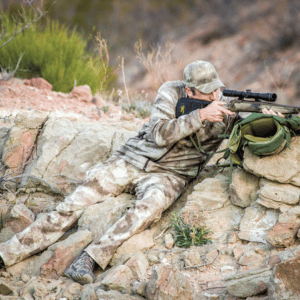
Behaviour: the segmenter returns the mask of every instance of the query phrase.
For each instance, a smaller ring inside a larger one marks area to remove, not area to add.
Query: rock
[[[66,297],[66,299],[80,299],[81,295],[81,291],[83,290],[83,286],[81,284],[74,282],[66,288],[63,292],[63,297]]]
[[[16,204],[18,205],[14,205],[9,214],[5,222],[5,227],[10,227],[14,233],[17,233],[22,231],[34,222],[35,218],[35,214],[23,204]]]
[[[39,89],[52,90],[53,87],[49,82],[44,79],[39,77],[40,78],[33,78],[25,80],[24,83],[26,85],[32,86]]]
[[[251,270],[244,272],[235,274],[223,279],[228,282],[226,287],[228,292],[235,297],[239,297],[244,298],[254,296],[262,293],[267,291],[271,276],[272,272],[269,268],[261,268],[259,269]]]
[[[72,97],[76,98],[81,101],[86,102],[91,102],[93,98],[92,92],[90,87],[88,85],[84,85],[82,86],[78,86],[73,88],[70,94],[70,97]]]
[[[203,247],[199,247],[193,246],[189,248],[189,251],[184,251],[182,255],[182,258],[184,262],[184,266],[187,267],[193,266],[201,264],[205,262],[206,252],[205,248]]]
[[[276,265],[274,269],[273,275],[269,284],[269,295],[271,299],[278,300],[296,300],[300,299],[300,292],[299,288],[300,282],[300,275],[299,271],[300,267],[300,256],[292,259],[282,262]]]
[[[21,295],[22,299],[26,299],[27,295],[29,295],[35,299],[46,299],[52,297],[54,300],[61,291],[60,285],[62,284],[62,280],[52,280],[46,279],[39,277],[32,277],[29,282],[24,285],[20,292],[20,297]]]
[[[95,292],[95,290],[92,284],[86,284],[85,286],[84,284],[82,291],[81,290],[81,295],[80,300],[97,300],[98,298]]]
[[[247,297],[246,300],[270,300],[269,296],[263,296],[265,295],[261,296],[257,295],[259,296],[249,297]]]
[[[82,230],[84,231],[79,231],[71,235],[66,239],[60,242],[53,244],[47,249],[54,252],[48,261],[48,262],[44,264],[41,268],[41,275],[47,278],[51,278],[55,279],[59,278],[59,276],[63,275],[66,269],[81,253],[92,240],[92,236],[91,232],[87,230]]]
[[[219,251],[217,250],[213,250],[215,251],[208,252],[206,255],[205,262],[206,264],[210,264],[214,262],[217,258],[219,255]]]
[[[49,212],[54,210],[57,205],[57,201],[61,199],[56,195],[50,195],[45,193],[39,192],[35,192],[35,193],[28,195],[29,194],[24,194],[17,197],[16,202],[18,204],[23,204],[25,205],[36,214],[38,214],[44,212]]]
[[[52,90],[53,86],[53,85],[49,83],[49,82],[42,78],[32,78],[28,80],[25,80],[24,83],[25,85],[29,85],[39,89],[50,90]]]
[[[300,197],[300,188],[297,187],[290,184],[281,184],[264,179],[261,179],[260,184],[260,188],[258,192],[259,197],[263,200],[266,199],[271,200],[285,204],[292,205],[296,205],[299,203]]]
[[[251,242],[247,244],[236,245],[238,246],[234,247],[233,252],[235,258],[239,265],[243,266],[242,270],[244,271],[250,268],[252,269],[261,267],[267,264],[268,257],[270,254],[270,244],[269,246],[264,244]]]
[[[110,266],[114,266],[123,255],[129,253],[133,254],[137,252],[141,252],[143,253],[145,252],[154,246],[154,242],[153,238],[154,230],[146,230],[142,232],[133,236],[127,240],[118,248],[111,261],[110,262]]]
[[[244,208],[250,206],[251,203],[256,200],[257,196],[257,192],[259,188],[259,178],[252,174],[244,171],[243,169],[235,168],[232,174],[232,182],[230,186],[230,199],[233,204]]]
[[[171,249],[174,245],[175,242],[172,234],[168,233],[167,233],[164,238],[164,242],[167,249]]]
[[[183,260],[185,268],[186,267],[192,267],[197,265],[201,265],[212,264],[216,259],[219,255],[220,252],[216,248],[214,245],[205,245],[201,247],[195,246],[190,247],[188,250],[183,252],[181,256],[182,261]],[[197,269],[200,270],[202,269]]]
[[[195,186],[192,194],[188,196],[188,202],[193,202],[200,208],[196,211],[203,210],[212,210],[217,209],[223,207],[225,203],[229,200],[228,189],[229,191],[229,181],[227,177],[223,176],[217,176],[219,177],[205,179],[200,183]]]
[[[256,250],[251,250],[248,252],[243,254],[239,260],[238,259],[238,264],[242,265],[243,266],[252,267],[250,268],[257,267],[255,268],[263,266],[265,264],[265,260],[266,258],[264,253],[263,250],[259,249],[254,249]]]
[[[261,179],[260,184],[261,186],[258,192],[259,199],[256,201],[260,204],[268,208],[278,209],[282,212],[284,212],[291,208],[293,204],[294,205],[298,204],[300,199],[300,188],[289,184],[281,184],[267,180],[268,179]]]
[[[226,240],[228,235],[233,231],[237,229],[240,223],[244,213],[244,210],[232,204],[228,201],[222,208],[211,210],[204,211],[193,201],[188,201],[184,208],[182,210],[182,215],[184,219],[188,224],[190,223],[196,226],[205,226],[213,233],[209,234],[209,235],[214,243],[221,240]]]
[[[9,133],[11,129],[13,126],[12,124],[4,123],[5,124],[0,124],[0,149],[2,149],[3,149],[5,144],[7,141],[9,137]],[[2,150],[0,152],[0,158],[2,158]]]
[[[143,281],[137,280],[131,284],[132,288],[132,294],[136,294],[140,295],[144,297],[146,297],[145,290],[146,292],[147,282],[148,281]]]
[[[122,115],[121,118],[121,120],[130,121],[134,120],[135,116],[134,114],[125,114],[127,115]]]
[[[87,208],[84,212],[80,218],[78,222],[79,229],[87,229],[91,231],[93,236],[93,240],[98,241],[108,228],[109,228],[127,212],[127,208],[131,206],[134,196],[125,193],[115,197],[111,197],[107,198],[104,202],[93,205]]]
[[[105,291],[101,289],[97,289],[96,294],[98,298],[98,299],[105,300],[144,300],[145,298],[135,295],[131,295],[125,294],[115,290],[107,291]]]
[[[150,300],[156,300],[160,299],[165,300],[182,300],[180,299],[191,300],[192,298],[192,287],[188,278],[182,273],[177,269],[170,265],[163,265],[161,264],[153,268],[152,274],[148,282],[145,293],[146,293],[146,298]]]
[[[275,224],[278,218],[279,213],[273,210],[263,208],[262,206],[256,204],[252,206],[245,209],[245,214],[242,219],[240,225],[240,231],[238,235],[239,239],[255,242],[260,242],[265,243],[267,242],[265,238],[266,234]]]
[[[219,241],[221,239],[226,239],[228,234],[239,226],[244,210],[230,203],[229,198],[229,182],[227,177],[218,175],[216,178],[205,178],[202,182],[195,186],[195,190],[188,196],[187,201],[181,212],[182,216],[187,223],[198,227],[201,226],[205,226],[212,232],[210,236],[213,242]]]
[[[288,247],[294,244],[296,240],[296,236],[298,231],[300,227],[300,206],[297,206],[290,209],[286,212],[281,214],[277,222],[273,228],[266,234],[266,240],[271,244],[276,247]]]
[[[104,123],[87,123],[61,118],[50,117],[46,123],[39,141],[37,150],[39,154],[26,169],[21,184],[22,188],[39,188],[40,190],[48,193],[57,189],[67,193],[73,192],[77,185],[85,179],[86,171],[94,165],[107,159],[115,148],[131,136],[135,135],[136,131],[129,131],[118,126],[120,125],[111,125]],[[120,133],[115,135],[115,132],[120,130]]]
[[[118,266],[108,273],[108,275],[101,281],[101,285],[103,286],[105,290],[112,290],[125,291],[130,288],[129,287],[130,283],[132,283],[135,279],[129,267],[124,265],[119,265],[121,266]]]
[[[41,266],[47,262],[50,258],[52,254],[52,251],[43,251],[41,255],[35,255],[28,258],[22,261],[7,268],[7,271],[14,276],[19,276],[22,274],[26,274],[32,277],[40,276],[40,272]]]
[[[17,296],[18,294],[15,289],[6,283],[2,280],[0,278],[0,295],[9,296]]]
[[[30,276],[25,273],[21,274],[21,277],[22,281],[26,282],[25,283],[29,281],[30,280]]]
[[[17,176],[21,174],[21,170],[24,170],[20,166],[26,162],[35,151],[34,146],[37,136],[40,132],[40,130],[46,120],[49,114],[45,112],[35,111],[25,111],[17,114],[15,121],[15,126],[10,130],[8,138],[3,149],[3,162],[9,169],[5,172],[11,174],[9,177]],[[19,182],[19,177],[15,179]]]
[[[143,253],[139,252],[135,253],[125,264],[131,271],[134,278],[135,279],[140,279],[142,280],[146,275],[149,265],[148,261],[146,257]]]
[[[11,239],[15,234],[14,230],[12,228],[8,227],[5,227],[1,230],[0,235],[0,243],[5,242]]]
[[[258,176],[266,178],[272,181],[276,181],[282,183],[289,183],[300,187],[300,146],[300,137],[297,137],[290,142],[290,148],[292,149],[287,148],[278,154],[269,156],[256,156],[250,152],[246,146],[244,153],[244,159],[243,166],[245,170]]]

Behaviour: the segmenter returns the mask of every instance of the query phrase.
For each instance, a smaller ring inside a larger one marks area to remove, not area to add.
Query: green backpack
[[[228,144],[228,148],[224,155],[225,160],[230,156],[231,163],[242,165],[244,149],[246,145],[252,153],[259,156],[264,155],[272,155],[281,152],[286,147],[290,148],[289,145],[291,139],[291,135],[296,135],[300,133],[300,117],[296,116],[293,116],[289,118],[284,118],[272,115],[266,115],[259,113],[253,113],[248,117],[236,123],[229,137]]]

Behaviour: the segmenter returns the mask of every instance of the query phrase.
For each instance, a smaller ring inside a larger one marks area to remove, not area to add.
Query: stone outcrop
[[[15,125],[10,129],[8,139],[6,133],[3,138],[6,142],[3,151],[3,162],[7,169],[6,173],[10,172],[15,172],[15,176],[22,172],[22,177],[21,186],[24,190],[29,189],[38,189],[40,191],[59,193],[59,192],[68,193],[74,190],[74,187],[84,180],[86,171],[96,163],[103,161],[110,156],[120,143],[124,142],[130,137],[136,134],[135,127],[126,126],[131,130],[126,129],[121,124],[117,125],[110,125],[101,123],[95,124],[69,120],[71,119],[53,117],[47,113],[31,111],[18,114],[15,120]],[[26,162],[30,159],[30,163]]]
[[[53,86],[47,81],[44,79],[40,77],[38,78],[32,78],[24,81],[24,84],[27,85],[37,88],[37,89],[41,89],[52,90]]]
[[[88,85],[84,85],[82,86],[78,86],[73,88],[70,94],[71,97],[74,97],[80,100],[80,101],[87,102],[91,102],[93,98],[92,92],[90,87]]]
[[[261,294],[267,291],[268,285],[269,284],[272,272],[269,268],[264,268],[260,269],[247,271],[243,273],[238,273],[225,279],[227,282],[227,289],[231,295],[238,297],[244,298],[249,297],[256,295]]]
[[[245,149],[243,166],[245,170],[259,177],[263,177],[272,181],[283,183],[290,183],[297,186],[300,186],[300,154],[300,137],[296,137],[294,141],[290,143],[291,150],[287,148],[277,155],[261,157],[256,156],[251,153],[248,148]]]
[[[146,289],[146,295],[147,299],[153,299],[180,300],[180,299],[191,300],[192,296],[191,285],[189,279],[182,273],[177,269],[169,265],[160,265],[154,268]]]
[[[234,169],[231,183],[228,170],[218,174],[214,165],[208,165],[201,175],[163,215],[161,220],[124,242],[117,250],[107,270],[103,271],[97,267],[95,271],[96,283],[83,286],[63,276],[65,270],[91,241],[96,240],[131,207],[135,205],[135,196],[125,193],[115,197],[111,197],[86,209],[79,219],[77,225],[44,251],[33,256],[0,272],[0,300],[4,297],[28,299],[122,299],[126,300],[225,299],[259,299],[270,300],[299,299],[299,280],[298,276],[300,251],[299,241],[300,233],[300,166],[298,160],[300,138],[296,137],[291,143],[291,147],[276,155],[263,157],[254,156],[245,148],[244,169]],[[60,201],[84,180],[86,171],[95,164],[108,158],[119,145],[136,133],[138,127],[126,123],[110,124],[81,122],[77,119],[32,111],[21,113],[0,126],[0,143],[3,147],[1,173],[3,194],[0,203],[1,223],[0,241],[6,241],[14,234],[22,230],[45,213],[53,210]],[[170,218],[175,211],[190,225],[207,227],[212,244],[201,246],[193,246],[187,249],[176,247],[174,231],[171,227]],[[14,177],[17,171],[21,176],[18,184],[4,186],[7,174]]]
[[[230,199],[233,204],[239,206],[243,208],[247,207],[256,200],[257,196],[257,192],[259,187],[259,179],[254,175],[250,173],[246,172],[242,169],[237,168],[233,171],[232,176],[232,182],[230,186]]]
[[[212,231],[212,240],[215,241],[219,239],[226,239],[228,234],[238,226],[241,220],[243,213],[242,209],[230,203],[229,198],[229,180],[227,176],[219,175],[214,178],[209,178],[205,179],[194,187],[194,191],[189,195],[185,206],[182,211],[182,214],[187,223],[192,223],[195,225],[202,226],[204,225]]]
[[[284,261],[275,266],[273,275],[272,279],[269,283],[269,292],[271,299],[278,300],[295,300],[300,298],[300,289],[299,291],[300,277],[299,271],[300,265],[300,257],[298,257]]]

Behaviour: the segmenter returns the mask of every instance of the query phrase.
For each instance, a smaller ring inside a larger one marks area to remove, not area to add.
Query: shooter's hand
[[[286,117],[281,113],[279,112],[277,113],[275,112],[271,109],[263,108],[262,111],[263,114],[268,114],[275,115],[280,117],[284,117],[282,118]]]
[[[211,122],[219,122],[223,121],[225,115],[235,116],[235,113],[222,107],[222,106],[227,103],[220,101],[215,100],[217,101],[214,101],[206,107],[198,110],[201,122],[207,120]]]

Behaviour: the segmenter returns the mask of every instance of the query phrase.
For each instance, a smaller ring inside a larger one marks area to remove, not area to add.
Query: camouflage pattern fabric
[[[145,229],[153,221],[160,218],[163,211],[167,209],[180,195],[187,183],[184,179],[169,172],[153,173],[148,173],[135,167],[118,157],[113,156],[105,162],[97,165],[87,174],[87,178],[83,186],[79,186],[76,190],[61,203],[57,206],[56,211],[46,214],[28,227],[23,231],[15,235],[12,239],[5,243],[0,243],[0,254],[6,266],[12,265],[46,248],[55,242],[75,223],[82,213],[84,209],[96,203],[104,201],[107,197],[116,196],[125,191],[135,191],[137,198],[135,207],[129,211],[126,215],[114,224],[102,238],[89,246],[85,249],[102,268],[106,267],[118,246],[131,236]]]
[[[194,87],[203,93],[208,94],[221,87],[225,87],[223,83],[219,79],[217,72],[215,68],[211,63],[204,61],[197,60],[197,61],[190,63],[184,70],[184,79],[186,83],[189,87]]]
[[[130,139],[114,153],[112,157],[105,162],[97,165],[87,173],[87,178],[84,184],[78,188],[61,203],[57,207],[55,211],[44,215],[23,231],[15,235],[11,240],[0,244],[0,254],[6,266],[12,265],[46,248],[58,240],[77,220],[86,208],[96,203],[104,201],[107,197],[116,196],[125,191],[135,191],[138,199],[134,208],[110,228],[100,239],[87,247],[86,251],[102,268],[106,267],[118,246],[131,236],[143,230],[153,221],[160,218],[163,211],[169,207],[179,196],[190,179],[194,178],[207,159],[207,155],[200,152],[195,148],[189,136],[198,132],[203,150],[208,154],[213,153],[218,147],[221,139],[217,136],[228,128],[230,118],[226,116],[223,122],[211,123],[206,121],[202,123],[197,110],[175,119],[175,109],[178,99],[187,96],[185,92],[185,83],[181,81],[166,82],[159,90],[152,111],[149,123],[144,125],[136,137]],[[220,100],[227,101],[221,94]]]
[[[144,124],[137,136],[130,139],[124,145],[119,148],[115,154],[137,167],[146,171],[154,171],[153,166],[150,162],[154,162],[163,168],[190,179],[194,178],[207,159],[207,155],[198,151],[194,146],[189,136],[197,132],[200,138],[201,146],[205,153],[210,154],[214,153],[222,140],[218,135],[223,134],[226,130],[229,134],[232,128],[233,118],[226,115],[223,122],[218,122],[212,123],[208,121],[201,122],[197,109],[189,114],[175,118],[176,105],[179,99],[183,97],[187,97],[185,90],[186,84],[182,81],[171,81],[162,85],[159,90],[152,109],[149,123]],[[228,102],[230,98],[225,97],[220,93],[220,101]]]

